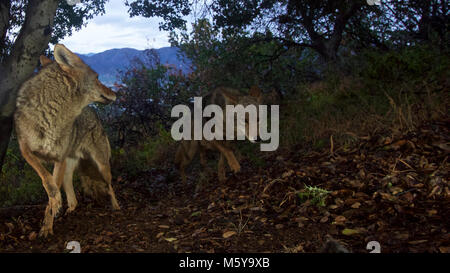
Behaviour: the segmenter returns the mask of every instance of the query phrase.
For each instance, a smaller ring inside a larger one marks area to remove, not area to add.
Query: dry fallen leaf
[[[440,247],[439,248],[440,252],[443,253],[450,253],[450,247],[446,247],[442,246]]]
[[[37,237],[37,233],[35,232],[31,232],[28,237],[29,240],[32,241],[36,239]]]
[[[235,231],[228,231],[224,233],[223,234],[223,238],[228,238],[237,234]]]
[[[415,240],[417,241],[412,241],[408,242],[409,244],[414,245],[421,244],[426,242],[429,240]]]
[[[11,223],[7,223],[9,222],[5,223],[5,224],[9,229],[10,232],[14,229],[14,225]]]
[[[352,235],[359,234],[360,232],[359,230],[353,229],[349,229],[347,228],[343,230],[342,233],[344,235],[350,236]]]
[[[437,210],[433,209],[428,211],[427,212],[429,216],[431,216],[435,215],[439,212]]]
[[[337,216],[334,221],[336,224],[342,224],[346,221],[346,217],[344,216]]]

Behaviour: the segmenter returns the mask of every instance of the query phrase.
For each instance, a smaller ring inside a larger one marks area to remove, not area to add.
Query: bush
[[[286,146],[299,145],[320,148],[330,145],[331,135],[336,142],[345,146],[363,136],[370,136],[381,132],[395,134],[412,130],[425,121],[448,114],[449,98],[445,92],[448,88],[449,68],[449,60],[439,51],[426,46],[421,46],[397,52],[380,53],[376,52],[367,52],[359,57],[355,57],[351,62],[358,64],[350,75],[344,75],[337,73],[326,74],[323,81],[301,85],[297,87],[297,93],[284,102],[280,127],[281,135],[281,144]]]
[[[324,189],[318,187],[305,185],[305,189],[298,192],[297,194],[301,202],[303,203],[310,200],[311,204],[320,207],[325,207],[326,203],[325,202],[326,198],[330,192]]]
[[[162,166],[171,162],[175,153],[176,143],[172,138],[170,132],[161,125],[159,127],[159,132],[157,136],[151,137],[141,141],[138,145],[127,148],[112,149],[112,157],[113,171],[124,171],[131,176],[136,176],[141,172],[157,166]],[[115,175],[120,175],[120,173],[116,173]]]
[[[21,155],[19,149],[17,142],[13,140],[9,145],[0,177],[0,207],[7,207],[17,205],[26,205],[42,203],[47,200],[47,196],[43,187],[41,179],[39,177],[29,164],[27,164]]]

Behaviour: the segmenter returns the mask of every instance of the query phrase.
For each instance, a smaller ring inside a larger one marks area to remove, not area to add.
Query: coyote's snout
[[[111,186],[110,155],[110,147],[109,142],[96,113],[91,107],[87,107],[91,102],[110,103],[116,99],[115,93],[98,81],[98,74],[85,64],[82,60],[63,45],[57,44],[54,50],[55,63],[42,56],[40,61],[44,67],[34,76],[23,84],[18,94],[15,117],[15,126],[19,144],[23,156],[39,175],[49,198],[40,235],[45,236],[53,233],[53,221],[61,207],[61,199],[60,188],[62,184],[66,193],[68,205],[67,213],[73,211],[77,204],[72,182],[73,171],[78,167],[84,190],[93,194],[100,193],[106,193],[110,196],[113,209],[120,209]],[[54,163],[54,169],[52,174],[42,165],[41,161]]]
[[[218,177],[220,181],[225,180],[225,174],[226,170],[225,159],[231,169],[236,173],[240,171],[240,165],[234,154],[232,141],[220,140],[182,140],[175,155],[175,162],[180,172],[183,182],[186,182],[185,168],[189,165],[198,152],[200,155],[200,160],[202,165],[206,168],[206,151],[216,151],[220,153],[220,158],[218,164]],[[249,105],[254,105],[257,107],[262,103],[263,97],[260,89],[256,87],[252,87],[249,95],[242,95],[234,89],[221,87],[211,92],[203,98],[209,104],[219,105],[222,109],[226,109],[226,105],[241,105],[245,107]],[[245,137],[251,142],[258,142],[260,139],[258,134],[256,138],[249,135],[249,131],[250,126],[248,117],[246,116],[244,120],[245,123],[240,126],[235,125],[234,131],[236,131],[240,128],[245,130]]]

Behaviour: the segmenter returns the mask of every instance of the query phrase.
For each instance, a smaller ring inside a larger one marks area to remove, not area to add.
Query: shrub
[[[344,146],[356,140],[360,137],[374,135],[382,132],[396,134],[409,131],[426,121],[448,114],[449,99],[445,92],[448,88],[449,69],[449,60],[444,53],[426,46],[421,46],[397,52],[380,53],[371,51],[359,57],[355,57],[352,61],[359,64],[349,76],[336,73],[327,74],[323,81],[301,85],[297,87],[297,93],[286,100],[282,106],[281,131],[281,144],[285,146],[298,145],[320,148],[330,145],[330,137]]]
[[[5,207],[17,205],[25,205],[36,204],[45,202],[47,196],[43,187],[41,179],[39,177],[29,164],[27,164],[21,155],[19,149],[17,142],[13,140],[9,145],[0,177],[0,207]]]

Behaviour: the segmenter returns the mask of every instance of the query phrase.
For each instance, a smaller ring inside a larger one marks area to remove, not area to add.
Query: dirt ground
[[[324,149],[321,153],[299,149],[268,154],[263,159],[265,167],[256,168],[248,161],[242,161],[242,171],[235,175],[229,173],[226,183],[219,183],[213,174],[207,175],[195,169],[190,171],[189,181],[185,186],[180,182],[175,171],[171,168],[146,170],[134,178],[123,175],[114,179],[113,184],[122,210],[117,212],[110,211],[108,202],[99,205],[79,197],[79,206],[73,214],[59,217],[54,224],[54,235],[44,239],[37,237],[44,212],[45,205],[0,209],[0,252],[70,252],[65,248],[69,241],[79,241],[82,252],[229,252],[288,252],[292,253],[311,252],[320,252],[327,238],[332,237],[353,252],[367,252],[366,247],[369,241],[379,241],[382,252],[450,252],[449,173],[449,119],[426,125],[419,130],[395,139],[378,137],[362,138],[357,147]],[[323,207],[319,205],[313,199],[305,199],[306,185],[328,190]]]

